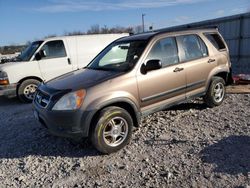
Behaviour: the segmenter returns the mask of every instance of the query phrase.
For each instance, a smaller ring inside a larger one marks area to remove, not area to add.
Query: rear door
[[[165,37],[154,42],[146,58],[143,62],[145,63],[150,60],[160,60],[162,63],[162,67],[161,69],[148,72],[146,74],[142,74],[141,71],[138,71],[137,76],[137,80],[142,111],[152,110],[156,108],[163,108],[169,103],[171,103],[185,99],[186,80],[185,75],[185,69],[179,65],[179,59],[177,46],[175,37]]]
[[[199,35],[193,34],[188,34],[190,35],[185,35],[177,36],[177,39],[178,45],[180,49],[180,58],[181,62],[185,63],[186,76],[187,86],[186,93],[186,97],[188,98],[192,96],[198,95],[204,92],[206,88],[205,87],[208,76],[212,69],[216,67],[217,65],[216,59],[213,59],[215,58],[209,56],[209,53],[206,45]]]
[[[56,40],[52,41],[48,41],[41,47],[40,51],[42,50],[44,53],[45,57],[38,61],[43,78],[47,81],[51,79],[71,71],[73,70],[72,64],[66,51],[65,45],[63,40]]]

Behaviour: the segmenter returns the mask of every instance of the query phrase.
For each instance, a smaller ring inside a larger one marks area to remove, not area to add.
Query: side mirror
[[[37,54],[36,52],[35,58],[38,62],[40,60],[45,57],[46,57],[46,54],[44,50],[40,50]]]
[[[40,56],[39,52],[35,54],[35,58],[37,61],[41,60],[41,56]]]
[[[144,63],[141,68],[141,72],[142,74],[146,74],[148,72],[153,70],[157,70],[162,68],[162,64],[161,61],[157,59],[155,59],[147,61],[146,66]]]

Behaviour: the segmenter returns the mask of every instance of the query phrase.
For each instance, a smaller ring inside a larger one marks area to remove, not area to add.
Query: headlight
[[[0,85],[8,85],[9,83],[8,76],[6,72],[4,72],[0,71]]]
[[[86,94],[86,91],[82,89],[74,92],[69,93],[65,95],[60,99],[59,100],[54,106],[52,110],[75,110],[80,108],[83,102],[84,98]]]

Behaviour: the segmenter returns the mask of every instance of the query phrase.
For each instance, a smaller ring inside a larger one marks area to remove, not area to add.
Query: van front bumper
[[[16,96],[16,90],[17,84],[12,84],[8,85],[0,85],[0,96],[4,96],[11,97]]]

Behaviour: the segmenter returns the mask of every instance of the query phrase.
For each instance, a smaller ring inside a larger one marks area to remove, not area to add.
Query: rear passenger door
[[[142,111],[154,110],[156,108],[162,108],[168,104],[185,99],[186,79],[185,74],[185,70],[179,64],[179,59],[177,46],[175,37],[168,37],[157,40],[153,43],[152,47],[149,51],[144,60],[144,64],[150,60],[160,60],[162,63],[162,68],[157,70],[151,71],[143,74],[140,70],[137,75],[137,80],[139,92],[139,96],[141,101]]]
[[[66,52],[66,49],[63,40],[55,40],[53,41],[49,41],[44,44],[41,48],[40,51],[42,50],[45,56],[40,60],[38,61],[43,78],[47,81],[51,79],[66,73],[72,71],[73,68],[69,58]]]
[[[186,76],[187,87],[186,90],[186,97],[188,98],[192,96],[198,95],[204,92],[205,90],[206,81],[211,70],[217,65],[216,60],[209,57],[207,46],[201,38],[201,37],[195,34],[188,34],[190,35],[185,35],[177,36],[177,40],[180,51],[180,61],[184,63],[185,64]]]

